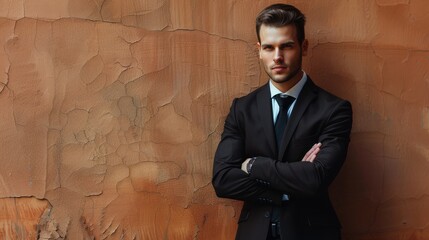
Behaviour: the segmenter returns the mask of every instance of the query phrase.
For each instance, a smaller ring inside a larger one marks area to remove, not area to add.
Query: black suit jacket
[[[277,146],[272,116],[272,106],[269,85],[264,85],[246,96],[234,100],[229,113],[225,121],[224,131],[215,155],[212,182],[218,197],[243,200],[244,204],[239,219],[236,239],[251,240],[258,240],[265,239],[268,231],[272,206],[281,206],[281,234],[286,240],[318,239],[338,239],[340,234],[340,224],[329,199],[327,188],[339,171],[346,157],[352,123],[352,111],[350,103],[335,96],[316,86],[309,77],[297,100],[286,127],[281,146]],[[300,161],[313,144],[322,142],[321,149],[313,163]],[[242,161],[250,157],[257,157],[252,167],[250,175],[241,170]],[[290,201],[282,201],[282,194],[286,194],[290,197]]]

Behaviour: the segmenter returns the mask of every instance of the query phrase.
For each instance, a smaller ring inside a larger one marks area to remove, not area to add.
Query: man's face
[[[266,72],[275,83],[280,84],[287,82],[297,82],[301,79],[302,75],[301,67],[302,63],[302,56],[307,54],[307,40],[304,40],[302,44],[299,43],[296,32],[296,28],[293,24],[280,27],[272,27],[263,24],[260,29],[260,41],[258,44],[259,52],[259,56]]]

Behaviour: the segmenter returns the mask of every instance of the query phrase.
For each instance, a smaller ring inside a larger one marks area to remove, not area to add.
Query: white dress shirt
[[[303,71],[303,76],[299,82],[286,92],[284,93],[277,89],[273,84],[271,79],[270,78],[269,85],[271,94],[272,102],[273,123],[275,124],[280,108],[277,102],[274,97],[274,96],[278,94],[291,96],[295,98],[295,100],[291,105],[287,113],[289,118],[293,109],[301,91],[307,80],[307,74]]]

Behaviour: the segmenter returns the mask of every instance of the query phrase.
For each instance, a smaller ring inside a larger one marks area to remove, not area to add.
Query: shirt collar
[[[284,93],[277,89],[273,84],[271,79],[270,78],[269,85],[271,94],[271,98],[278,94],[286,95],[294,97],[296,99],[297,99],[301,91],[307,80],[307,75],[303,70],[303,75],[300,81],[296,83],[293,87]]]

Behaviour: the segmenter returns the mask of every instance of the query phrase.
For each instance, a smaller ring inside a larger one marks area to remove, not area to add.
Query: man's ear
[[[260,60],[261,58],[261,46],[260,42],[257,42],[258,52]]]
[[[306,56],[308,51],[308,46],[309,44],[307,39],[304,39],[303,43],[302,44],[302,49],[301,47],[302,51],[302,56]]]

